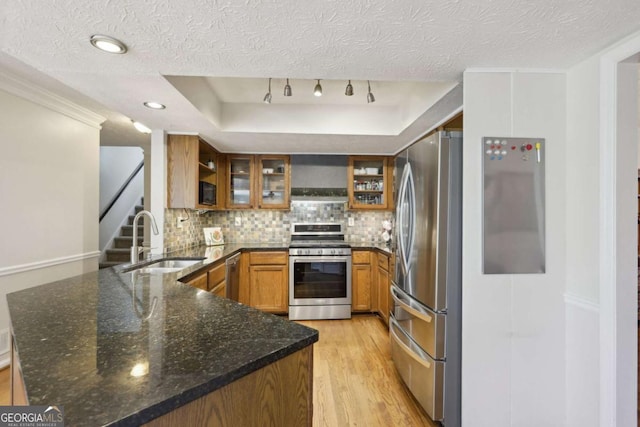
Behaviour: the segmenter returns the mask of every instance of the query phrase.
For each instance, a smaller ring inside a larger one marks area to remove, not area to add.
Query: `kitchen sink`
[[[179,271],[199,263],[206,258],[169,258],[167,259],[163,259],[137,268],[133,268],[127,271],[137,271],[144,274],[165,274]]]

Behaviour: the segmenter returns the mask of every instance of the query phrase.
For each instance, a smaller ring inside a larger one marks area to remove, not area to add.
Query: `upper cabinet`
[[[376,210],[384,210],[393,208],[391,185],[391,161],[389,157],[383,156],[349,156],[348,167],[348,182],[347,182],[349,201],[349,209]]]
[[[255,204],[254,183],[254,155],[227,155],[228,184],[227,191],[227,208],[253,208]]]
[[[290,189],[290,163],[289,156],[261,155],[256,157],[258,179],[257,188],[258,204],[257,208],[288,209],[290,205],[289,201]]]
[[[290,161],[289,156],[283,155],[227,155],[227,173],[228,179],[227,208],[233,209],[252,208],[289,209],[290,205],[289,199],[290,191]]]
[[[220,209],[224,207],[224,170],[225,164],[223,156],[207,143],[194,135],[169,135],[167,145],[167,208],[207,209]]]

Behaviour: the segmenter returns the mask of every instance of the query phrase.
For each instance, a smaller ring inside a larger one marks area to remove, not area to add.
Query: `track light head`
[[[345,90],[345,95],[347,96],[351,96],[354,94],[353,87],[350,80],[349,80]]]
[[[289,83],[289,79],[287,77],[286,82],[286,84],[284,88],[284,96],[290,97],[291,95],[292,97],[292,91],[291,87]]]
[[[271,78],[269,78],[268,88],[268,92],[265,95],[263,99],[263,102],[269,104],[270,104],[272,99],[271,90]]]
[[[371,82],[367,81],[368,87],[367,101],[368,103],[372,103],[375,102],[375,98],[373,94],[371,92],[370,83]]]
[[[318,97],[322,96],[322,88],[320,84],[320,80],[318,79],[317,78],[317,83],[314,88],[314,95]]]

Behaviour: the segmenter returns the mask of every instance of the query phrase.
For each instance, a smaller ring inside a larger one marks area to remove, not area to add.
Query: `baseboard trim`
[[[101,253],[100,251],[95,251],[91,252],[83,253],[69,256],[56,258],[19,265],[0,268],[0,277],[45,268],[69,263],[99,257]]]
[[[7,353],[1,354],[0,355],[0,370],[10,366],[10,355],[8,351]]]
[[[582,309],[596,313],[600,313],[600,307],[599,303],[587,298],[578,295],[567,291],[564,295],[564,299],[566,304],[581,308]]]

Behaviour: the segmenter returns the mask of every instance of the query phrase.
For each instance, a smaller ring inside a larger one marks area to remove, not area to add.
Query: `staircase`
[[[111,248],[106,250],[104,261],[99,263],[99,267],[100,269],[114,266],[120,264],[130,262],[130,249],[133,244],[133,223],[134,215],[129,215],[127,225],[121,226],[120,235],[121,236],[115,237]],[[139,219],[138,224],[138,245],[142,245],[144,232],[144,217]],[[136,214],[145,208],[141,205],[135,205],[135,214]],[[140,202],[143,203],[143,198]]]

